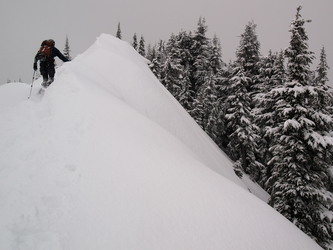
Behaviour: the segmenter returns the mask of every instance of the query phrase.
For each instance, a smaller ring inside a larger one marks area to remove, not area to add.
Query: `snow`
[[[296,129],[296,130],[300,128],[301,126],[301,125],[297,120],[293,119],[289,119],[285,121],[284,124],[284,130],[287,130],[291,128]]]
[[[266,193],[245,177],[243,182],[234,174],[231,161],[216,146],[157,80],[149,70],[144,59],[135,52],[128,44],[108,35],[101,35],[89,49],[71,62],[65,64],[57,70],[56,80],[41,97],[38,93],[41,80],[35,81],[31,99],[27,99],[30,89],[30,84],[12,83],[0,87],[0,249],[48,250],[59,249],[82,250],[99,249],[220,249],[255,250],[320,249],[318,245],[263,201],[269,199]]]

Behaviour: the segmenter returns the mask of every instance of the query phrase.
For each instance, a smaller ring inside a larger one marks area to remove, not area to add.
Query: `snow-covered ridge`
[[[156,123],[182,141],[193,153],[197,159],[216,171],[226,176],[237,184],[242,185],[232,170],[232,162],[218,148],[199,127],[172,96],[162,85],[150,71],[145,60],[130,46],[126,43],[107,35],[102,35],[93,46],[77,59],[75,63],[79,64],[79,67],[85,66],[87,71],[91,73],[96,85],[105,89],[123,101],[132,108],[136,110],[149,119]],[[221,167],[221,161],[230,167]],[[102,77],[96,79],[96,75]]]
[[[150,72],[144,60],[128,44],[108,35],[102,35],[88,50],[59,69],[55,81],[42,98],[37,95],[39,80],[34,84],[33,97],[27,101],[30,85],[11,83],[0,88],[0,249],[68,249],[72,250],[109,249],[245,249],[284,249],[320,249],[313,241],[266,204],[247,191],[246,185],[234,175],[231,162],[201,130]]]

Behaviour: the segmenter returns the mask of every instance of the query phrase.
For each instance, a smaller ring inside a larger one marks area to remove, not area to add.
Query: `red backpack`
[[[53,43],[47,40],[44,40],[37,54],[37,59],[43,62],[47,61],[51,61],[53,59],[52,56]]]

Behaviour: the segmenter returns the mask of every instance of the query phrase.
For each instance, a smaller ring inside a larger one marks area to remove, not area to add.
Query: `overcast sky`
[[[139,36],[143,35],[147,43],[153,44],[161,39],[167,40],[171,33],[177,33],[182,30],[195,30],[200,16],[205,17],[208,28],[208,36],[212,38],[215,33],[220,39],[222,46],[223,60],[227,62],[235,58],[235,51],[239,44],[239,37],[244,31],[245,26],[250,20],[257,24],[258,38],[261,44],[261,54],[266,55],[269,49],[277,51],[288,47],[290,37],[289,28],[290,22],[294,19],[297,6],[302,5],[302,16],[307,19],[311,19],[312,23],[307,23],[305,27],[309,37],[310,50],[318,57],[321,47],[325,45],[328,62],[331,68],[329,75],[331,83],[333,82],[333,37],[332,29],[333,21],[333,0],[327,0],[168,0],[30,0],[0,0],[0,29],[1,35],[0,58],[0,83],[4,83],[8,80],[20,80],[30,83],[32,78],[33,70],[33,59],[42,41],[50,38],[54,39],[59,50],[63,51],[66,36],[68,34],[72,57],[84,52],[95,40],[102,33],[116,34],[118,21],[121,25],[123,39],[131,43],[134,32]],[[315,61],[313,68],[317,67],[317,61]]]

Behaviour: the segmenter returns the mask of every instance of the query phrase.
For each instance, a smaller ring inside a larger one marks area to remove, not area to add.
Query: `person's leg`
[[[49,75],[48,82],[47,84],[50,85],[54,80],[55,70],[55,66],[53,62],[52,62],[48,64],[48,69],[47,67],[48,73],[48,77]]]
[[[48,82],[48,78],[47,65],[45,62],[41,62],[40,65],[40,72],[43,77],[43,79],[42,86],[46,86],[47,82]]]

